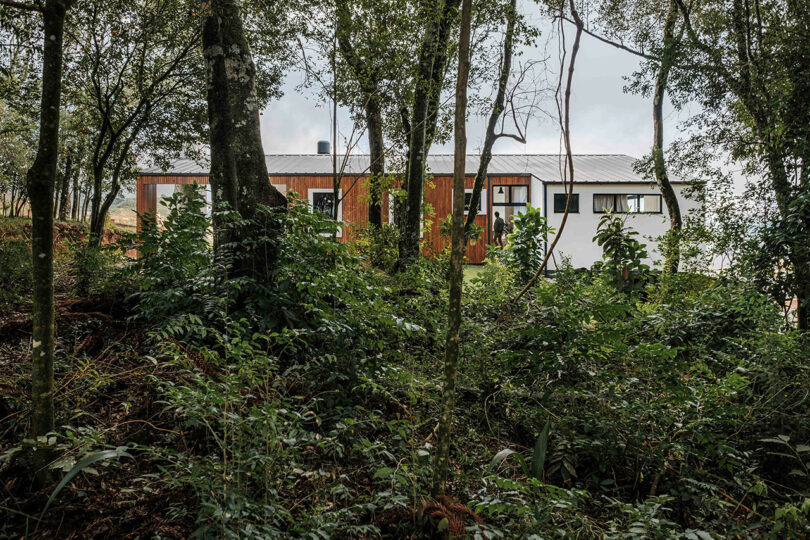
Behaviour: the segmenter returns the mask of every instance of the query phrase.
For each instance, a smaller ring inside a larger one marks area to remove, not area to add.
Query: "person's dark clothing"
[[[503,233],[505,224],[504,220],[500,217],[497,217],[495,220],[493,229],[495,233],[499,234]]]

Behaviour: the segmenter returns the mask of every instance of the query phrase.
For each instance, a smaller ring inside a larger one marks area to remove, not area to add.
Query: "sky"
[[[638,158],[649,152],[652,141],[652,99],[623,92],[626,77],[639,67],[639,58],[583,34],[576,66],[572,92],[571,115],[572,148],[575,154],[600,154],[611,153],[626,154]],[[330,140],[331,108],[319,103],[313,93],[296,89],[301,74],[291,73],[284,84],[284,96],[265,107],[261,121],[263,142],[266,153],[315,153],[317,140]],[[556,122],[543,115],[530,122],[525,145],[510,139],[500,139],[493,150],[497,153],[558,153],[560,149],[559,129]],[[476,153],[482,142],[485,125],[483,118],[473,117],[468,124],[468,153]],[[551,29],[537,15],[532,20],[544,30],[535,50],[526,50],[525,57],[538,58],[544,56]],[[677,138],[680,115],[669,107],[665,111],[665,143]],[[352,129],[345,110],[338,113],[340,133],[338,141],[344,141]],[[552,38],[550,51],[554,54],[548,63],[549,75],[553,80],[560,64],[556,58],[556,39]],[[433,145],[431,153],[452,153],[452,141],[443,145]],[[555,112],[553,97],[542,103],[544,110]],[[356,151],[367,152],[367,143],[364,137]],[[573,38],[574,28],[566,28],[569,45]]]

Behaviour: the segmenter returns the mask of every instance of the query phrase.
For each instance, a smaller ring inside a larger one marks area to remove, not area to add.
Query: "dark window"
[[[662,199],[660,194],[594,194],[593,199],[593,211],[596,213],[605,213],[609,211],[616,213],[662,213]]]
[[[567,194],[554,194],[554,213],[564,213],[566,205],[567,198]],[[579,213],[579,194],[571,194],[571,201],[569,207],[569,213]]]
[[[334,193],[318,192],[312,194],[312,203],[313,209],[321,212],[330,217],[333,217],[334,205]]]

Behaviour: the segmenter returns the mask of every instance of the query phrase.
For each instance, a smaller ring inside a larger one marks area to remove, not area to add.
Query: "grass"
[[[465,283],[469,283],[473,279],[479,276],[485,267],[485,264],[466,264],[463,269],[464,279]]]

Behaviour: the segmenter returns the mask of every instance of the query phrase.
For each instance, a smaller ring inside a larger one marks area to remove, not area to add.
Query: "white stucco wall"
[[[657,186],[650,184],[577,184],[574,191],[579,194],[579,214],[570,213],[564,231],[549,265],[550,269],[556,269],[555,262],[562,263],[561,255],[569,256],[574,267],[589,267],[596,261],[601,259],[601,249],[593,240],[599,221],[604,214],[593,212],[593,198],[595,194],[660,194]],[[639,240],[646,244],[649,256],[648,265],[661,260],[661,255],[657,249],[657,242],[651,239],[663,235],[668,229],[668,213],[666,207],[662,199],[662,214],[620,214],[627,217],[626,224],[639,233]],[[565,190],[562,185],[546,184],[547,219],[550,225],[558,230],[563,214],[554,212],[554,193],[564,194]],[[685,185],[674,185],[678,197],[681,211],[685,219],[689,211],[698,207],[698,203],[684,196],[684,192],[689,187]],[[543,196],[542,185],[539,190],[541,201]]]

